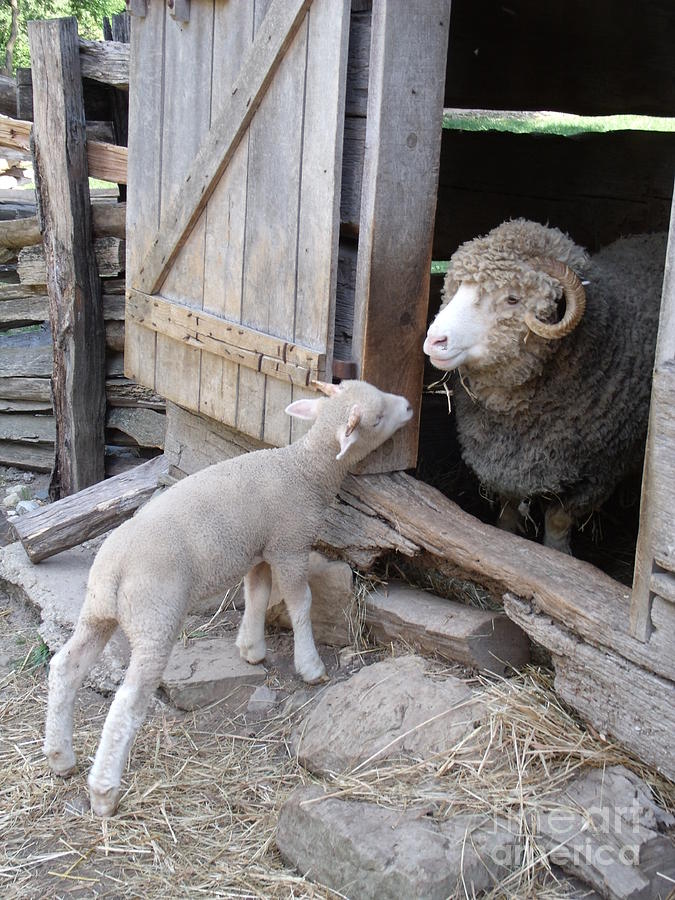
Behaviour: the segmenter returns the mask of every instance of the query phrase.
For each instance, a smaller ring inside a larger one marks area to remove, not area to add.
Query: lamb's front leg
[[[241,657],[250,663],[254,664],[264,660],[266,653],[266,647],[264,631],[266,613],[271,590],[271,569],[267,563],[261,562],[250,570],[244,579],[245,610],[236,641]]]
[[[282,597],[286,605],[294,632],[294,660],[296,672],[308,683],[314,683],[323,680],[326,675],[325,667],[319,656],[314,643],[310,616],[312,596],[306,575],[307,569],[307,560],[294,569],[292,562],[284,564],[282,568],[275,566],[275,576]]]

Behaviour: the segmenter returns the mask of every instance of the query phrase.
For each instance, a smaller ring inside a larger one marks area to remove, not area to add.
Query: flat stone
[[[316,552],[311,552],[308,579],[312,595],[311,620],[314,637],[317,642],[339,647],[347,646],[353,639],[350,625],[354,604],[353,574],[350,566],[344,562],[330,560]],[[267,624],[290,628],[291,624],[280,592],[274,580],[266,617]]]
[[[537,843],[549,852],[551,862],[590,885],[604,897],[613,900],[647,900],[670,896],[675,879],[675,818],[656,804],[646,783],[623,765],[609,768],[590,770],[573,779],[556,799],[547,798],[546,810],[535,817],[532,823]]]
[[[436,676],[431,663],[419,657],[409,656],[385,660],[363,668],[347,680],[328,687],[292,734],[291,743],[301,763],[315,773],[345,772],[372,758],[382,759],[399,755],[425,758],[454,746],[474,729],[484,714],[484,708],[467,685],[452,675]]]
[[[254,716],[263,716],[276,706],[277,702],[277,692],[264,685],[260,685],[253,692],[247,704],[247,714]]]
[[[17,542],[0,549],[0,585],[15,598],[38,608],[42,619],[38,631],[52,652],[59,650],[71,635],[84,601],[89,572],[97,548],[83,545],[56,555],[36,565],[31,562],[21,544]],[[88,676],[87,683],[99,690],[107,691],[114,690],[124,677],[130,654],[128,641],[120,629],[116,629],[101,657]]]
[[[190,710],[205,706],[229,696],[235,696],[236,701],[244,702],[265,679],[267,674],[263,665],[252,665],[242,660],[235,644],[235,634],[222,637],[194,640],[184,646],[181,642],[173,649],[160,684],[173,704],[182,709]]]
[[[276,838],[277,845],[284,859],[310,880],[332,888],[343,896],[369,900],[397,900],[422,897],[426,900],[445,900],[449,897],[465,896],[467,887],[471,896],[489,888],[506,876],[519,862],[518,834],[510,832],[504,823],[487,821],[484,816],[457,815],[445,822],[439,822],[414,810],[385,809],[374,804],[331,798],[323,800],[323,789],[314,786],[297,788],[281,809]]]
[[[483,610],[440,597],[402,583],[390,582],[388,586],[376,590],[369,595],[366,602],[366,622],[375,637],[387,643],[393,640],[402,640],[414,648],[475,669],[493,672],[501,675],[514,668],[518,668],[528,663],[530,656],[530,644],[528,636],[503,613]]]

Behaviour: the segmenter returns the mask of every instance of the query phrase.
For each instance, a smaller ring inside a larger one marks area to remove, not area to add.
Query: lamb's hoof
[[[239,648],[241,658],[251,664],[257,664],[263,661],[266,655],[266,645],[264,641],[262,641],[252,644],[247,644],[237,641],[237,645]]]
[[[329,680],[323,663],[319,658],[318,663],[314,663],[301,668],[297,667],[298,673],[305,683],[310,684],[317,684],[326,682]]]
[[[44,751],[50,768],[54,774],[60,777],[67,777],[73,774],[76,769],[76,758],[72,749],[68,750],[49,750],[45,749]]]
[[[118,807],[120,796],[120,789],[116,787],[111,787],[105,790],[96,790],[90,783],[89,788],[91,809],[94,814],[100,817],[110,817],[114,815]]]

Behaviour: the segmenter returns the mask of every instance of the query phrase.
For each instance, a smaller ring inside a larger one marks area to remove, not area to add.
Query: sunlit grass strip
[[[449,130],[480,131],[497,131],[521,134],[550,134],[569,136],[587,133],[603,133],[628,130],[639,131],[675,132],[675,117],[658,117],[628,114],[601,116],[584,116],[553,111],[518,111],[445,108],[443,118],[443,128]]]

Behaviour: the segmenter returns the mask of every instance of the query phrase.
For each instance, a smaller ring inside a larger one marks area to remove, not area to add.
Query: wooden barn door
[[[174,20],[163,0],[149,0],[145,16],[132,18],[127,235],[128,239],[125,374],[186,408],[203,413],[270,444],[284,445],[297,435],[298,422],[283,414],[286,404],[306,394],[311,379],[331,377],[349,7],[347,0],[192,0],[188,23]]]

